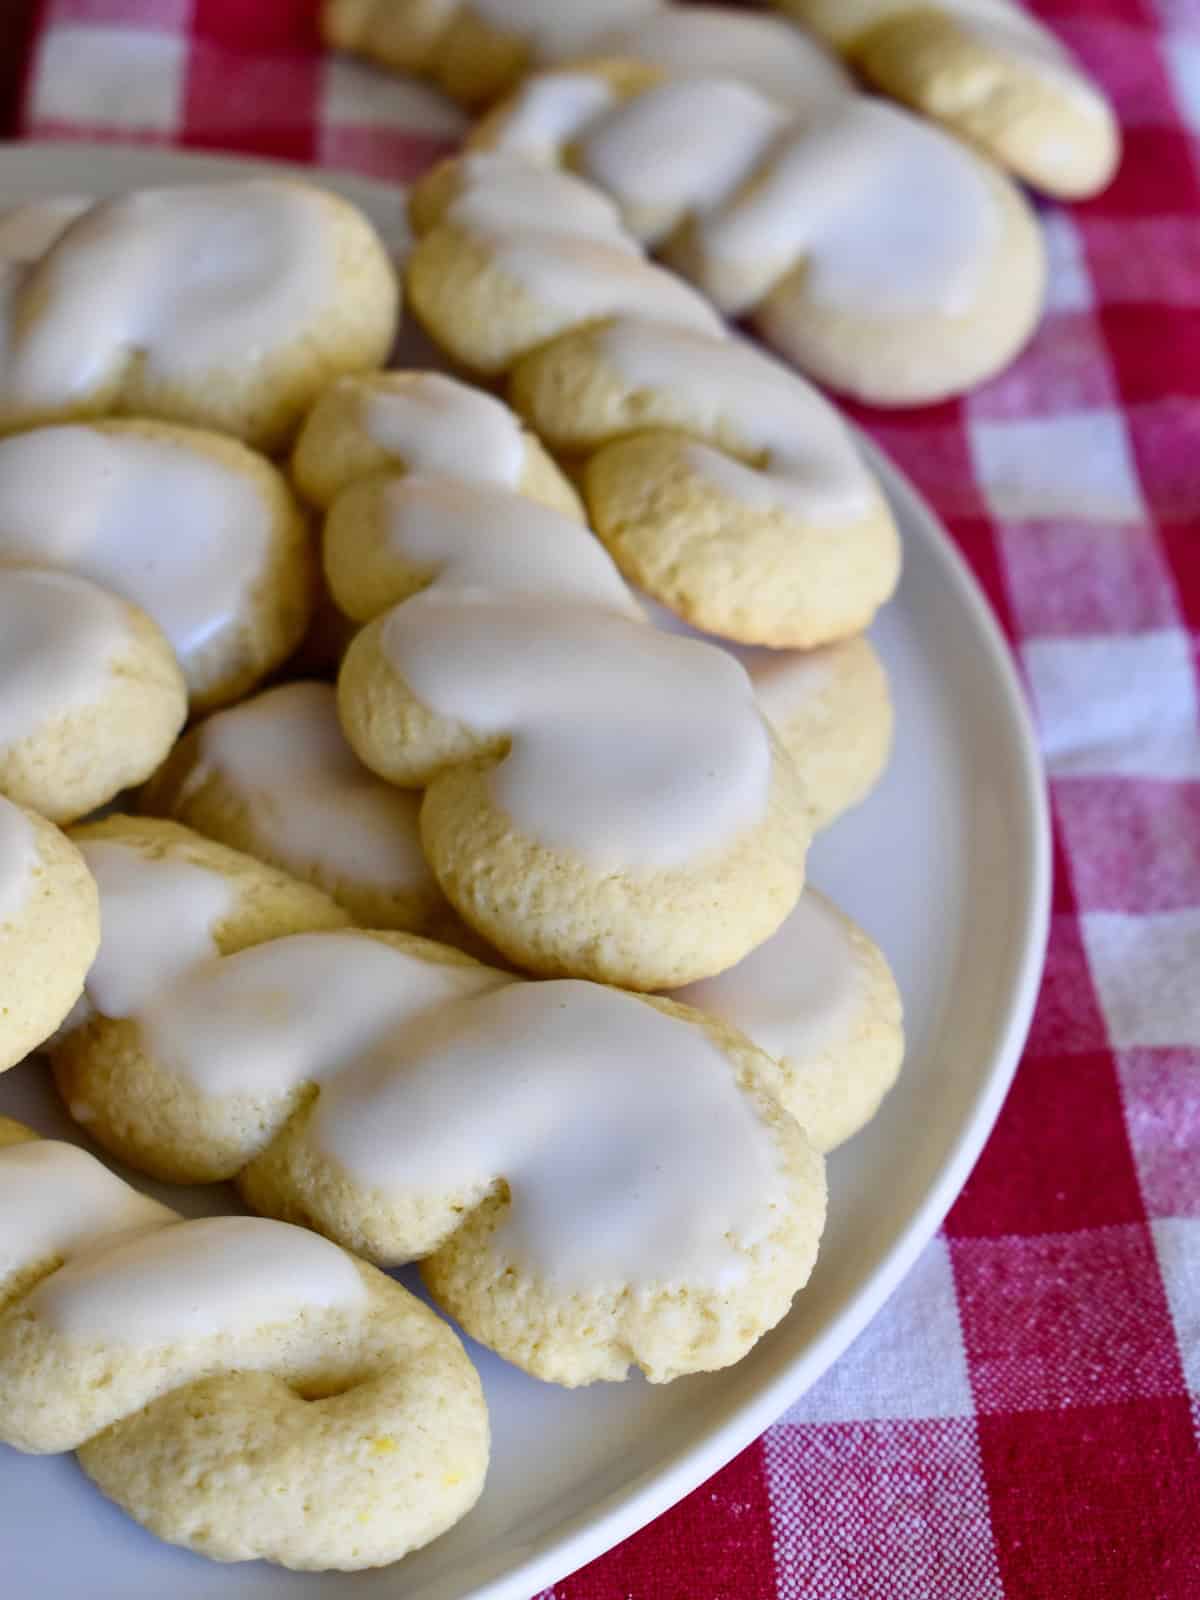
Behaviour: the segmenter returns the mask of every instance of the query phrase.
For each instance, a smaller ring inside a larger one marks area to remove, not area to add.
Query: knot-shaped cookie
[[[410,258],[407,281],[413,309],[434,339],[465,367],[493,377],[507,375],[510,401],[552,450],[571,465],[583,491],[591,524],[629,580],[698,628],[745,643],[809,648],[862,631],[895,587],[899,565],[898,537],[882,494],[837,412],[806,381],[727,331],[708,305],[679,279],[647,261],[604,195],[579,179],[502,156],[475,155],[436,170],[414,193],[413,216],[420,238]]]
[[[0,1072],[5,1071],[43,1043],[65,1018],[78,999],[99,945],[100,927],[97,888],[75,846],[48,821],[0,796]]]
[[[960,393],[1005,367],[1031,335],[1041,311],[1045,278],[1044,252],[1036,217],[1015,184],[959,141],[900,107],[865,95],[844,94],[795,111],[730,76],[672,80],[636,63],[599,63],[535,75],[476,128],[472,148],[549,167],[566,166],[612,195],[627,227],[730,317],[744,318],[770,345],[822,384],[878,405],[923,404]],[[471,175],[452,167],[418,186],[413,211],[420,226],[442,210],[462,220],[477,249],[487,225],[470,202]],[[546,298],[550,274],[544,270],[521,286]]]
[[[1120,132],[1114,111],[1098,86],[1050,30],[1016,0],[773,0],[776,5],[816,31],[872,83],[977,144],[987,154],[1037,188],[1065,199],[1084,198],[1101,190],[1111,178],[1120,156]]]
[[[36,257],[0,260],[0,432],[47,421],[132,413],[210,427],[269,449],[284,443],[320,387],[340,373],[381,366],[394,336],[397,308],[395,276],[386,251],[366,218],[348,202],[307,184],[274,178],[140,191],[89,206],[57,232],[48,225],[46,249]]]
[[[482,1488],[489,1447],[487,1415],[478,1378],[453,1330],[399,1285],[316,1234],[276,1221],[236,1216],[190,1221],[130,1188],[85,1152],[0,1118],[0,1441],[37,1454],[72,1450],[100,1490],[156,1535],[221,1561],[265,1559],[298,1569],[353,1569],[390,1563],[448,1529],[471,1508]]]
[[[632,58],[652,63],[678,75],[718,71],[743,78],[786,104],[801,104],[849,88],[850,79],[814,39],[778,19],[726,6],[665,5],[662,0],[575,0],[563,5],[531,4],[529,0],[408,0],[322,0],[321,23],[326,42],[402,72],[429,76],[464,105],[485,105],[514,88],[525,71],[587,54]]]
[[[180,1182],[235,1178],[254,1209],[311,1225],[385,1266],[419,1258],[432,1293],[472,1334],[537,1375],[570,1384],[623,1376],[632,1363],[659,1380],[736,1361],[784,1312],[811,1269],[825,1210],[821,1161],[781,1101],[785,1079],[776,1064],[727,1025],[682,1006],[580,981],[526,982],[413,936],[341,930],[255,935],[221,956],[198,951],[196,936],[229,884],[205,885],[198,848],[179,827],[116,818],[80,833],[92,866],[101,847],[113,858],[98,871],[103,895],[119,892],[141,915],[106,916],[102,953],[88,988],[95,1014],[56,1042],[52,1063],[65,1103],[98,1141],[143,1170]],[[152,927],[167,975],[148,983],[144,953]],[[227,951],[234,911],[222,911]],[[176,875],[184,851],[191,882]]]
[[[338,683],[340,717],[351,747],[371,771],[400,787],[425,789],[419,818],[425,854],[444,893],[465,921],[514,962],[540,974],[582,976],[648,990],[705,976],[731,965],[778,926],[800,893],[809,825],[801,783],[757,703],[747,672],[723,650],[651,627],[603,548],[580,523],[528,495],[492,486],[502,473],[522,484],[524,439],[512,416],[496,403],[497,433],[466,448],[472,409],[487,399],[435,375],[405,375],[354,393],[342,386],[330,402],[339,425],[318,406],[297,447],[297,469],[318,453],[329,463],[390,458],[414,470],[352,481],[334,499],[324,529],[324,564],[335,602],[363,626],[346,652]],[[386,415],[387,453],[356,428],[354,412],[365,404]],[[313,439],[338,436],[342,448],[314,451]]]

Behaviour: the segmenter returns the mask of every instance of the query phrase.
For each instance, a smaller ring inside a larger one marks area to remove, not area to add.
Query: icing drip
[[[161,626],[187,674],[203,651],[239,620],[261,575],[267,553],[272,512],[255,480],[179,442],[81,426],[61,426],[35,430],[0,441],[0,560],[69,568],[136,603]]]

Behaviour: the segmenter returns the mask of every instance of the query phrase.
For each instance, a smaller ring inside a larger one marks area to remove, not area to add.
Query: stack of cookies
[[[252,1213],[193,1223],[136,1193],[87,1152],[0,1121],[0,1438],[30,1452],[73,1450],[97,1485],[155,1533],[218,1558],[349,1569],[396,1560],[464,1516],[481,1491],[489,1446],[484,1395],[456,1331],[379,1270],[417,1261],[432,1300],[469,1334],[536,1377],[570,1387],[642,1372],[655,1383],[737,1362],[786,1312],[812,1271],[825,1221],[824,1155],[868,1122],[901,1067],[900,997],[881,951],[804,878],[809,840],[875,784],[892,738],[887,678],[864,632],[898,582],[900,545],[888,503],[837,411],[802,377],[731,331],[702,292],[650,260],[617,202],[579,176],[495,151],[437,172],[415,192],[407,296],[450,371],[385,370],[401,297],[394,267],[365,218],[321,190],[279,179],[35,206],[0,222],[0,938],[9,958],[0,1012],[0,1068],[41,1049],[80,1136],[153,1180],[234,1185]]]

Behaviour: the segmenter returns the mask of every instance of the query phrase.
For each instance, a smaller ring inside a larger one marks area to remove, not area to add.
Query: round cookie
[[[822,1160],[780,1103],[782,1080],[776,1065],[728,1026],[683,1007],[576,980],[529,984],[407,935],[344,931],[284,937],[183,971],[172,985],[123,1022],[101,1019],[57,1050],[54,1067],[65,1095],[86,1097],[100,1141],[147,1171],[193,1182],[234,1175],[253,1208],[312,1226],[385,1265],[419,1258],[432,1295],[474,1335],[537,1376],[569,1385],[623,1377],[632,1364],[657,1381],[734,1362],[781,1317],[810,1272],[825,1216]]]
[[[1112,108],[1101,90],[1046,26],[1013,0],[818,0],[774,0],[777,5],[820,34],[874,85],[945,125],[1036,188],[1063,199],[1080,199],[1096,194],[1110,182],[1120,158],[1120,130]]]
[[[4,973],[0,1001],[0,1072],[12,1066],[49,1038],[77,1001],[99,944],[100,930],[97,888],[77,850],[51,822],[0,797],[0,972]]]
[[[582,522],[585,516],[577,494],[534,436],[507,407],[493,397],[441,373],[408,371],[382,373],[340,380],[323,391],[300,431],[290,465],[297,487],[310,503],[327,511],[342,489],[362,478],[380,473],[413,473],[454,478],[513,491]],[[469,455],[460,448],[464,437],[472,441]]]
[[[77,575],[25,566],[0,565],[0,793],[61,824],[84,815],[150,775],[169,751],[187,716],[187,687],[171,647],[157,626],[137,607]]]
[[[77,572],[137,605],[160,626],[184,672],[192,706],[200,711],[241,697],[292,653],[309,623],[316,579],[308,528],[282,474],[264,458],[223,435],[141,420],[50,426],[0,439],[0,563],[28,563]]]
[[[424,232],[410,260],[408,281],[413,307],[435,338],[476,371],[508,370],[511,401],[580,479],[592,524],[629,580],[700,629],[745,642],[809,648],[861,630],[896,585],[899,539],[883,495],[836,411],[799,377],[727,331],[683,285],[646,262],[602,195],[566,173],[543,173],[503,157],[473,156],[436,172],[414,195],[414,219]],[[525,222],[550,211],[554,224]]]
[[[448,1529],[470,1509],[482,1489],[489,1449],[488,1418],[478,1377],[453,1331],[399,1285],[310,1232],[260,1218],[228,1217],[188,1221],[129,1187],[83,1150],[0,1125],[0,1381],[5,1395],[0,1440],[39,1455],[72,1450],[100,1490],[158,1537],[221,1561],[264,1559],[298,1570],[352,1570],[391,1563]]]
[[[470,147],[541,166],[568,166],[615,199],[626,226],[695,284],[729,317],[745,318],[773,347],[821,383],[873,404],[919,404],[962,393],[1011,361],[1034,329],[1044,300],[1045,254],[1035,216],[1015,185],[958,141],[894,105],[861,94],[838,95],[797,114],[730,76],[655,82],[603,63],[534,77],[476,128]]]
[[[737,1029],[777,1062],[782,1075],[781,1102],[802,1126],[816,1149],[829,1153],[867,1124],[898,1077],[904,1052],[901,998],[884,956],[867,935],[818,892],[810,887],[781,928],[733,969],[675,992],[673,997]]]
[[[186,735],[140,796],[142,811],[171,817],[208,836],[270,863],[324,890],[362,926],[422,933],[456,943],[466,933],[450,910],[423,856],[419,830],[420,796],[382,782],[357,761],[340,728],[334,688],[321,682],[297,682],[280,686],[205,720]]]
[[[30,261],[0,305],[0,341],[6,356],[0,379],[0,432],[40,423],[110,415],[142,415],[229,432],[266,450],[285,445],[308,405],[332,377],[382,366],[392,342],[397,321],[397,285],[388,253],[365,217],[348,202],[313,186],[288,179],[260,178],[240,182],[139,191],[89,206]]]

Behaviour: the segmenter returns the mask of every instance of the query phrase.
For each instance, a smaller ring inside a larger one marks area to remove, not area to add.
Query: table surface
[[[1035,340],[1012,369],[964,400],[915,412],[853,412],[931,499],[971,561],[1020,659],[1039,721],[1055,812],[1056,890],[1047,975],[1025,1058],[996,1131],[945,1228],[891,1304],[829,1375],[753,1447],[666,1517],[552,1591],[559,1600],[1194,1600],[1200,1592],[1200,580],[1200,0],[1041,0],[1035,7],[1102,79],[1122,116],[1126,159],[1108,194],[1075,208],[1042,207],[1052,266],[1049,312]],[[432,92],[321,54],[308,0],[6,0],[0,56],[0,129],[29,136],[122,139],[271,155],[407,181],[454,144],[462,119]]]

